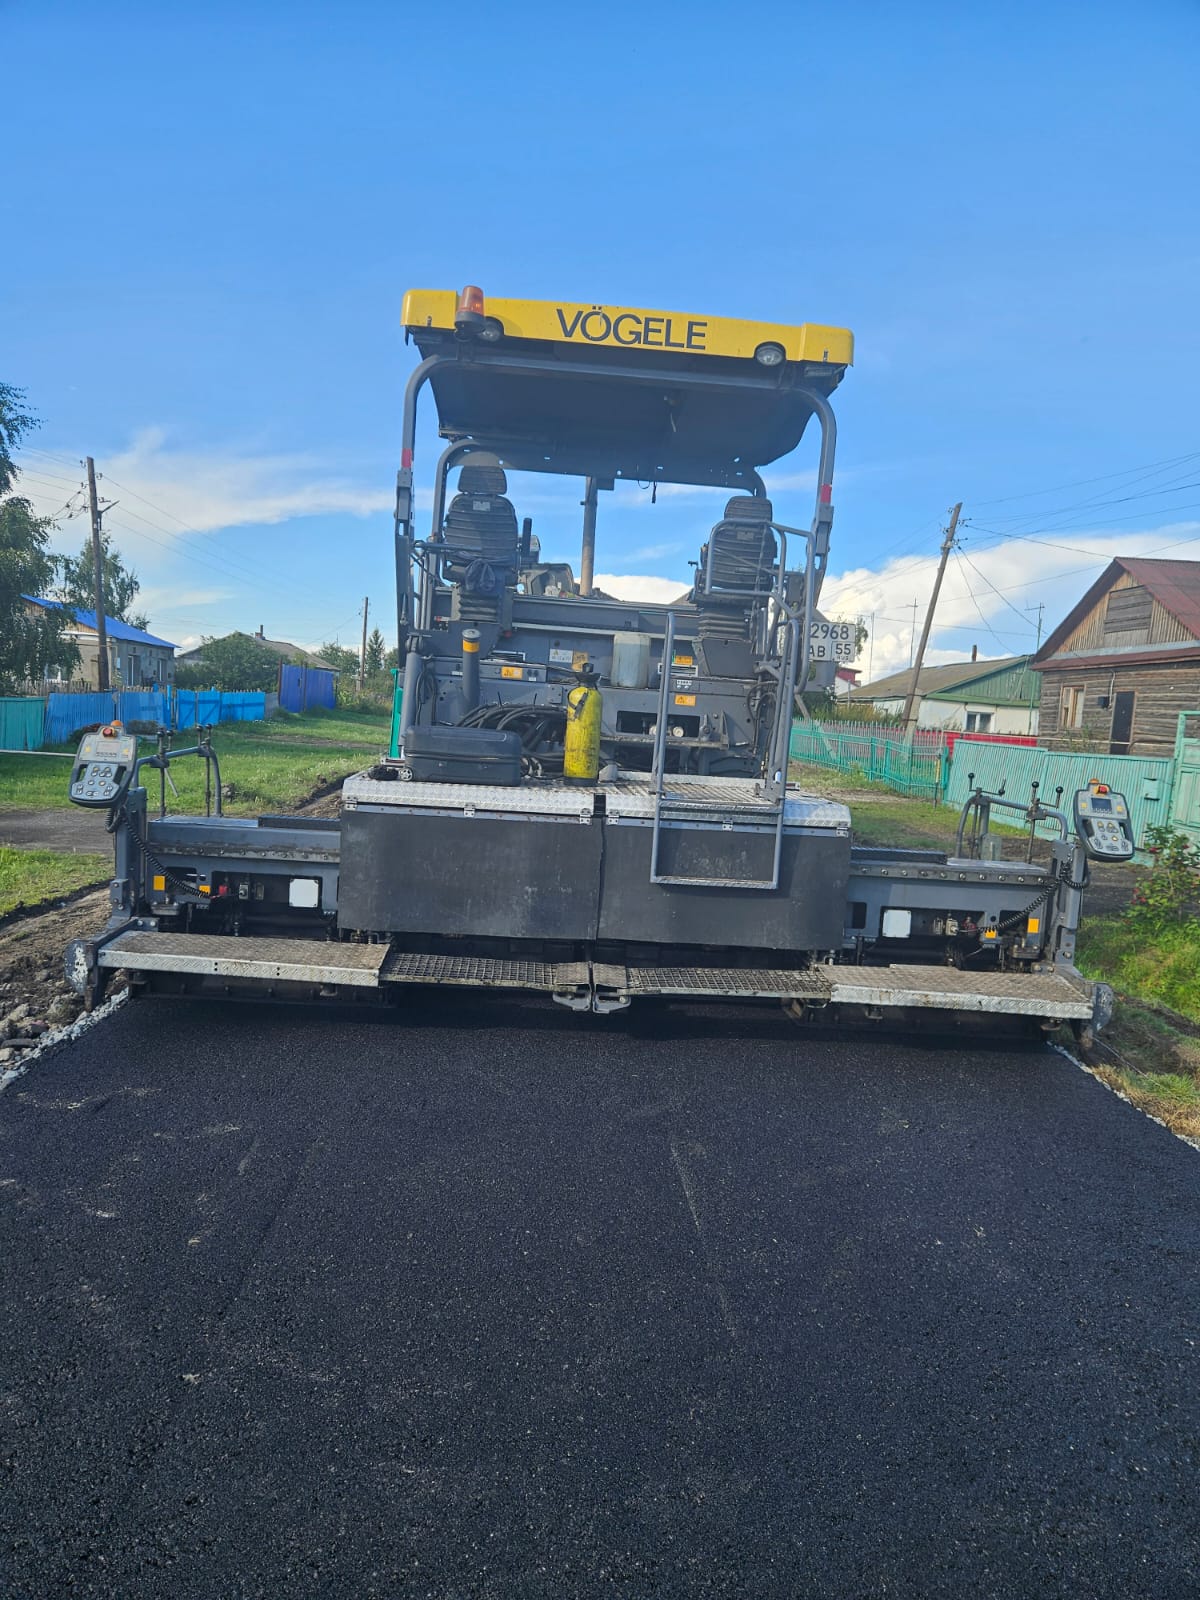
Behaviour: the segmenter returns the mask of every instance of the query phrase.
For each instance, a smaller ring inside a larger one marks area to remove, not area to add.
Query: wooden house
[[[1200,710],[1200,561],[1118,557],[1042,644],[1030,665],[1043,675],[1039,742],[1051,748],[1107,748],[1112,755],[1170,755],[1174,748],[1180,712]]]

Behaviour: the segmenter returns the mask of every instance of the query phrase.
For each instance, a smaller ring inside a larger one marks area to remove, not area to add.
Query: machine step
[[[559,963],[485,957],[415,953],[392,951],[380,971],[380,982],[387,984],[422,984],[537,991],[563,995],[576,993],[590,999],[590,968],[588,962]]]
[[[620,998],[663,996],[763,999],[803,999],[820,1003],[830,998],[830,985],[826,972],[808,969],[739,968],[719,967],[627,967],[615,964],[592,963],[593,980],[598,996],[607,993]]]
[[[388,946],[312,940],[130,931],[102,945],[96,957],[99,966],[138,972],[171,972],[272,982],[300,982],[376,988]]]
[[[544,992],[574,1009],[620,1010],[635,998],[656,997],[796,1000],[871,1008],[920,1008],[1029,1016],[1049,1020],[1089,1020],[1093,1013],[1092,986],[1085,980],[1052,973],[974,972],[940,966],[826,967],[815,969],[679,966],[640,966],[584,961],[562,963],[401,952],[382,944],[152,932],[131,929],[100,946],[96,961],[102,968],[250,980],[268,984],[289,982],[377,989],[385,985],[403,984]]]
[[[894,965],[886,967],[837,967],[829,969],[832,1002],[872,1007],[914,1007],[1028,1016],[1049,1019],[1090,1020],[1093,1010],[1092,985],[1057,974],[1034,974],[1010,972],[974,972],[941,966]]]

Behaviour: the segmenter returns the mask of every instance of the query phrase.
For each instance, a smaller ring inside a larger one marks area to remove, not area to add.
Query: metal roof
[[[1200,562],[1137,557],[1133,558],[1115,558],[1048,637],[1031,660],[1035,670],[1051,663],[1051,658],[1122,572],[1126,572],[1150,593],[1153,598],[1200,642]],[[1107,664],[1114,651],[1101,649],[1072,655],[1072,662],[1090,660]],[[1161,646],[1157,653],[1160,659],[1170,659],[1177,654],[1188,654],[1191,645]],[[1116,652],[1116,660],[1124,659],[1123,653]]]
[[[1029,658],[1025,656],[1018,657],[950,663],[921,669],[917,692],[922,697],[959,688],[1002,673],[1024,664]],[[913,669],[909,668],[870,683],[862,685],[851,691],[849,698],[854,701],[868,701],[901,698],[910,693]]]
[[[171,650],[176,648],[175,644],[133,627],[129,623],[105,615],[105,627],[108,638],[127,642],[140,643]],[[96,614],[94,610],[88,610],[60,601],[23,594],[22,598],[45,609],[65,612],[81,626],[96,632]]]
[[[1120,565],[1139,583],[1145,587],[1162,606],[1196,637],[1200,640],[1200,562],[1146,558],[1119,558]]]

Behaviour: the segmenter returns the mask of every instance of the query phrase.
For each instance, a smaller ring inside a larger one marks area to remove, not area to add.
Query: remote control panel
[[[1132,858],[1135,846],[1126,798],[1094,779],[1087,787],[1076,792],[1074,800],[1074,818],[1076,830],[1089,856],[1097,860],[1124,861]]]
[[[124,796],[132,779],[137,755],[137,736],[125,733],[119,724],[105,726],[96,732],[85,734],[76,753],[69,785],[69,799],[80,806],[112,808]]]

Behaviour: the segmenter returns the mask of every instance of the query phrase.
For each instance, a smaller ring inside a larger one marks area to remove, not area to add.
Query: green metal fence
[[[0,750],[38,750],[43,744],[44,700],[40,697],[0,697]]]
[[[1174,781],[1170,811],[1170,825],[1188,834],[1194,843],[1200,845],[1200,711],[1180,713],[1177,726],[1177,737],[1174,755]]]
[[[1173,762],[1169,758],[1116,756],[1101,752],[1050,751],[1044,748],[1007,746],[960,739],[956,744],[946,789],[946,803],[959,807],[976,786],[995,793],[1003,787],[1006,797],[1026,804],[1030,798],[1032,782],[1037,781],[1040,801],[1053,807],[1058,803],[1070,814],[1073,794],[1094,778],[1110,784],[1128,798],[1135,842],[1142,849],[1148,828],[1169,821]],[[1050,837],[1055,830],[1047,823],[1037,831]]]
[[[860,726],[849,728],[815,722],[794,723],[790,745],[791,758],[850,773],[857,773],[898,793],[937,802],[941,800],[947,762],[946,751],[939,745],[930,747],[919,742],[912,745],[897,737],[895,728],[876,733]]]

